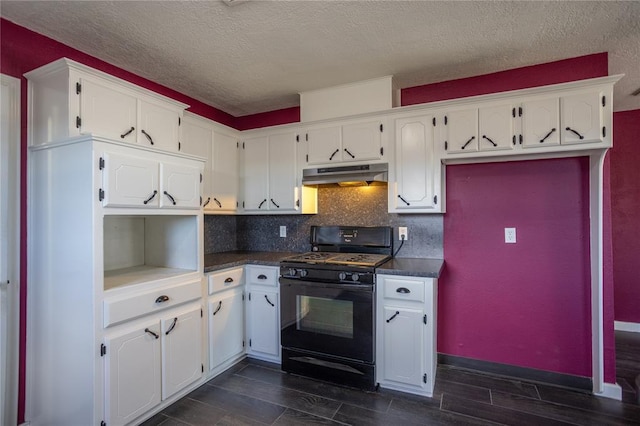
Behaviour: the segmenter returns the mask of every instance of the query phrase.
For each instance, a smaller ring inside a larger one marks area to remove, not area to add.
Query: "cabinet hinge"
[[[99,170],[103,170],[105,166],[105,162],[103,157],[100,157],[99,160]]]
[[[204,366],[205,365],[201,364],[201,372],[204,373]]]
[[[244,141],[242,145],[243,149],[245,149],[245,143]]]
[[[515,107],[513,108],[512,109],[512,117],[515,118],[516,116],[516,111]]]
[[[384,149],[382,146],[380,149],[380,155],[383,156],[384,154]]]
[[[448,148],[448,143],[446,140],[444,143],[444,146],[445,152]]]
[[[448,118],[445,114],[444,119],[444,124],[447,125],[448,123]]]
[[[81,83],[77,82],[76,85],[76,94],[80,94],[81,92]]]
[[[102,357],[106,355],[107,351],[106,346],[103,344],[101,344],[100,347],[100,356]]]
[[[522,117],[523,113],[523,109],[524,108],[520,107],[518,109],[518,116],[521,117]]]
[[[199,310],[201,311],[201,319],[203,316],[203,309]]]
[[[101,421],[100,426],[107,426],[107,423],[105,421]]]
[[[380,124],[379,129],[380,127],[380,131],[382,134],[383,130],[383,124]]]
[[[602,96],[602,107],[605,107],[606,103],[606,96]]]
[[[200,182],[201,184],[203,180],[203,176],[201,173],[200,175]]]
[[[237,148],[239,148],[239,142],[237,142]]]
[[[79,128],[81,127],[81,120],[80,116],[76,116],[76,127]]]
[[[436,195],[435,194],[433,201],[434,199],[434,204],[438,205],[437,204],[438,196]]]
[[[435,128],[436,125],[436,119],[434,116],[432,119],[432,123]]]
[[[427,317],[426,313],[423,317],[423,322],[426,326],[427,322]]]
[[[251,293],[248,293],[248,300],[251,301]]]
[[[306,158],[306,162],[310,161],[309,160],[308,157],[309,157],[307,153]]]
[[[243,349],[245,346],[245,342],[243,339],[242,343]]]
[[[603,138],[606,137],[606,128],[604,125],[602,128],[602,136]]]
[[[523,135],[521,134],[519,134],[519,144],[521,144],[522,146],[523,140]]]
[[[100,188],[99,191],[99,201],[103,201],[105,196],[104,190]]]
[[[249,339],[249,347],[253,346],[252,345],[252,341],[253,340]]]
[[[298,200],[300,199],[296,200],[296,207],[298,207],[299,209],[300,205],[300,200]]]
[[[296,142],[299,142],[299,135],[296,135]]]
[[[181,151],[181,142],[178,142],[178,150]]]
[[[246,300],[245,299],[245,295],[243,293],[242,297],[242,301]]]
[[[427,376],[426,372],[423,376],[423,382],[426,383],[427,383]]]
[[[309,140],[308,133],[306,133],[305,136],[305,141],[308,141]]]
[[[245,202],[243,200],[242,206],[244,210],[245,207]]]
[[[179,127],[181,124],[181,119],[182,118],[178,117],[178,121]]]

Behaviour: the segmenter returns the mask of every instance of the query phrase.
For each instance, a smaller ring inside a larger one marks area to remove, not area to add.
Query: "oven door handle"
[[[329,288],[334,289],[349,290],[369,292],[373,292],[374,285],[366,284],[338,284],[319,282],[308,281],[292,279],[289,279],[281,277],[280,282],[281,285],[286,285],[299,286],[313,288]]]

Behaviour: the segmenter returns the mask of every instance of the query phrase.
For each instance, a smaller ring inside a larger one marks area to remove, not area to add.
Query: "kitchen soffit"
[[[135,1],[41,2],[3,0],[0,4],[2,17],[117,66],[180,92],[236,116],[251,114],[300,105],[297,93],[387,75],[394,75],[396,84],[402,88],[477,75],[600,52],[609,52],[609,74],[627,74],[615,87],[615,110],[640,109],[640,97],[630,94],[640,86],[640,1],[586,2],[570,1],[546,2],[330,1],[243,1],[231,8],[222,2]]]

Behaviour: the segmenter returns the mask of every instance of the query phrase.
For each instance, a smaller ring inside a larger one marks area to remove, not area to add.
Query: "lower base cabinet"
[[[251,357],[277,363],[281,363],[280,336],[280,301],[278,281],[279,268],[275,267],[248,265],[246,269],[247,289],[247,336],[249,343],[247,354]]]
[[[426,396],[432,396],[435,382],[436,364],[436,320],[437,280],[430,278],[383,275],[377,275],[377,356],[377,380],[381,387]]]
[[[231,360],[238,357],[243,354],[245,350],[244,329],[244,284],[240,287],[215,294],[209,298],[209,362],[210,370],[214,370],[227,361]]]

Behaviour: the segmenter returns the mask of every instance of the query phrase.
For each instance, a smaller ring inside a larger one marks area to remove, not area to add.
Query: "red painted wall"
[[[284,124],[295,123],[300,121],[300,107],[293,107],[284,109],[262,113],[238,117],[236,117],[236,128],[239,130],[246,130]]]
[[[613,239],[614,273],[615,286],[614,290],[615,310],[615,319],[619,321],[640,323],[640,264],[637,257],[640,252],[640,167],[640,110],[632,110],[614,114],[614,147],[610,153],[612,166],[611,171],[611,184]]]

